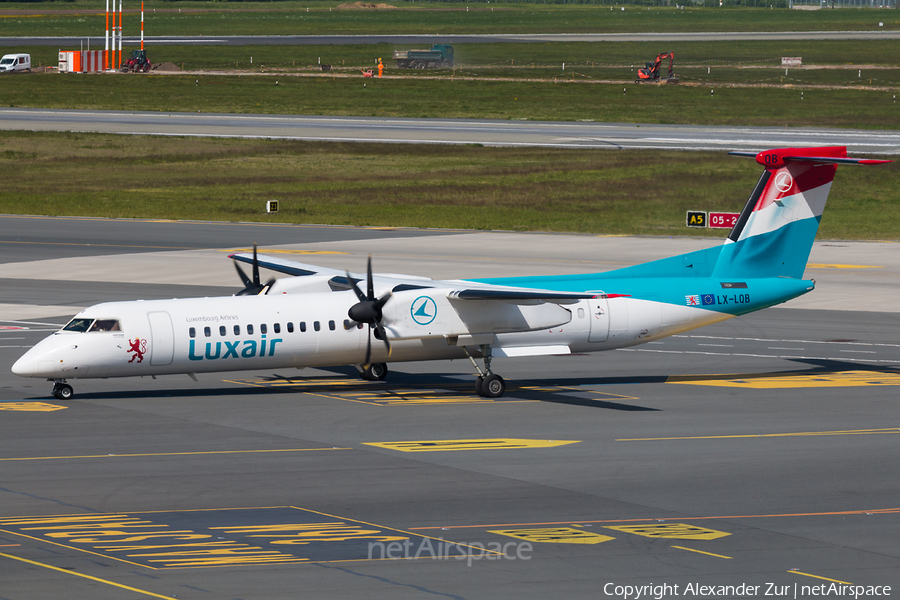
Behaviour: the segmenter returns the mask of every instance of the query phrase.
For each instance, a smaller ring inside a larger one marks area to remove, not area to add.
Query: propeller
[[[270,287],[275,283],[276,279],[274,278],[269,279],[265,284],[260,284],[259,265],[257,255],[257,245],[254,241],[253,248],[252,275],[252,281],[243,271],[236,261],[234,263],[236,269],[241,280],[245,287],[234,295],[240,296],[247,295],[257,295],[267,293]]]
[[[347,271],[347,279],[351,284],[359,302],[350,307],[348,314],[349,318],[355,322],[368,324],[369,330],[364,366],[369,366],[371,355],[371,342],[372,336],[384,342],[390,356],[391,346],[386,331],[381,323],[383,317],[382,308],[392,296],[392,292],[388,292],[379,298],[375,298],[372,271],[371,256],[369,256],[367,267],[367,293],[363,294],[356,282]]]

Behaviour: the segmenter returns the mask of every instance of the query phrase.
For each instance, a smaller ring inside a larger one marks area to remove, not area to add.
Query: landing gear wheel
[[[498,375],[494,374],[490,374],[483,378],[480,388],[480,395],[490,398],[497,398],[502,396],[505,391],[505,381]]]
[[[55,384],[52,391],[53,396],[60,400],[68,400],[72,398],[74,394],[74,391],[71,385],[65,384]]]
[[[480,396],[485,396],[483,388],[484,377],[479,375],[476,379],[475,387],[476,393]]]
[[[369,381],[379,381],[384,380],[388,372],[388,366],[384,363],[376,363],[366,367],[361,375],[362,378]]]

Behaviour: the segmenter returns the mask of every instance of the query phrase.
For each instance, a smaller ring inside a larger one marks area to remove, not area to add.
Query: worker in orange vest
[[[382,58],[379,57],[378,62],[378,77],[381,78],[383,73],[384,67],[384,66],[382,62]]]

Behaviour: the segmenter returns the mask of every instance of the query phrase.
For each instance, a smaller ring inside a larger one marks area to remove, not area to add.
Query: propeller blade
[[[246,275],[237,262],[233,262],[237,271],[242,282],[246,288],[250,287],[252,283],[250,279]]]
[[[371,346],[372,328],[370,324],[368,331],[367,340],[367,345],[365,359],[363,364],[365,368],[370,365],[371,351]]]
[[[252,266],[253,284],[258,287],[260,283],[259,269],[259,265],[257,255],[257,244],[258,243],[254,242],[253,247],[253,261]]]
[[[272,286],[276,283],[276,278],[272,277],[274,278],[271,278],[264,284],[260,290],[260,293],[263,293],[267,295]]]
[[[366,299],[370,301],[375,300],[374,291],[371,254],[369,255],[367,265],[367,294]]]
[[[383,307],[392,296],[393,294],[391,290],[375,301],[373,305],[374,309],[378,312],[379,321],[381,320],[382,310]]]
[[[375,326],[376,336],[383,341],[386,347],[389,357],[391,354],[391,345],[388,338],[385,328],[379,323]]]
[[[259,265],[257,251],[257,245],[254,241],[253,249],[252,272],[252,279],[244,272],[236,261],[234,264],[244,288],[235,294],[239,296],[248,295],[256,295],[268,292],[268,288],[276,281],[275,278],[270,279],[264,286],[260,282]]]
[[[351,285],[351,287],[355,293],[359,301],[362,302],[367,299],[358,286],[356,280],[350,277],[349,271],[346,271],[346,276],[348,281]]]

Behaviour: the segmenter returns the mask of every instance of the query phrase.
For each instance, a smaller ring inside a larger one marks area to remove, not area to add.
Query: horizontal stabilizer
[[[758,153],[734,151],[728,153],[729,155],[755,158],[759,164],[769,168],[783,167],[787,162],[807,162],[821,164],[872,165],[893,162],[889,160],[854,158],[843,156],[803,155],[810,151],[821,150],[823,155],[836,148],[805,148],[799,149],[787,148],[785,149],[771,150]],[[843,154],[847,150],[843,147],[839,147]]]

